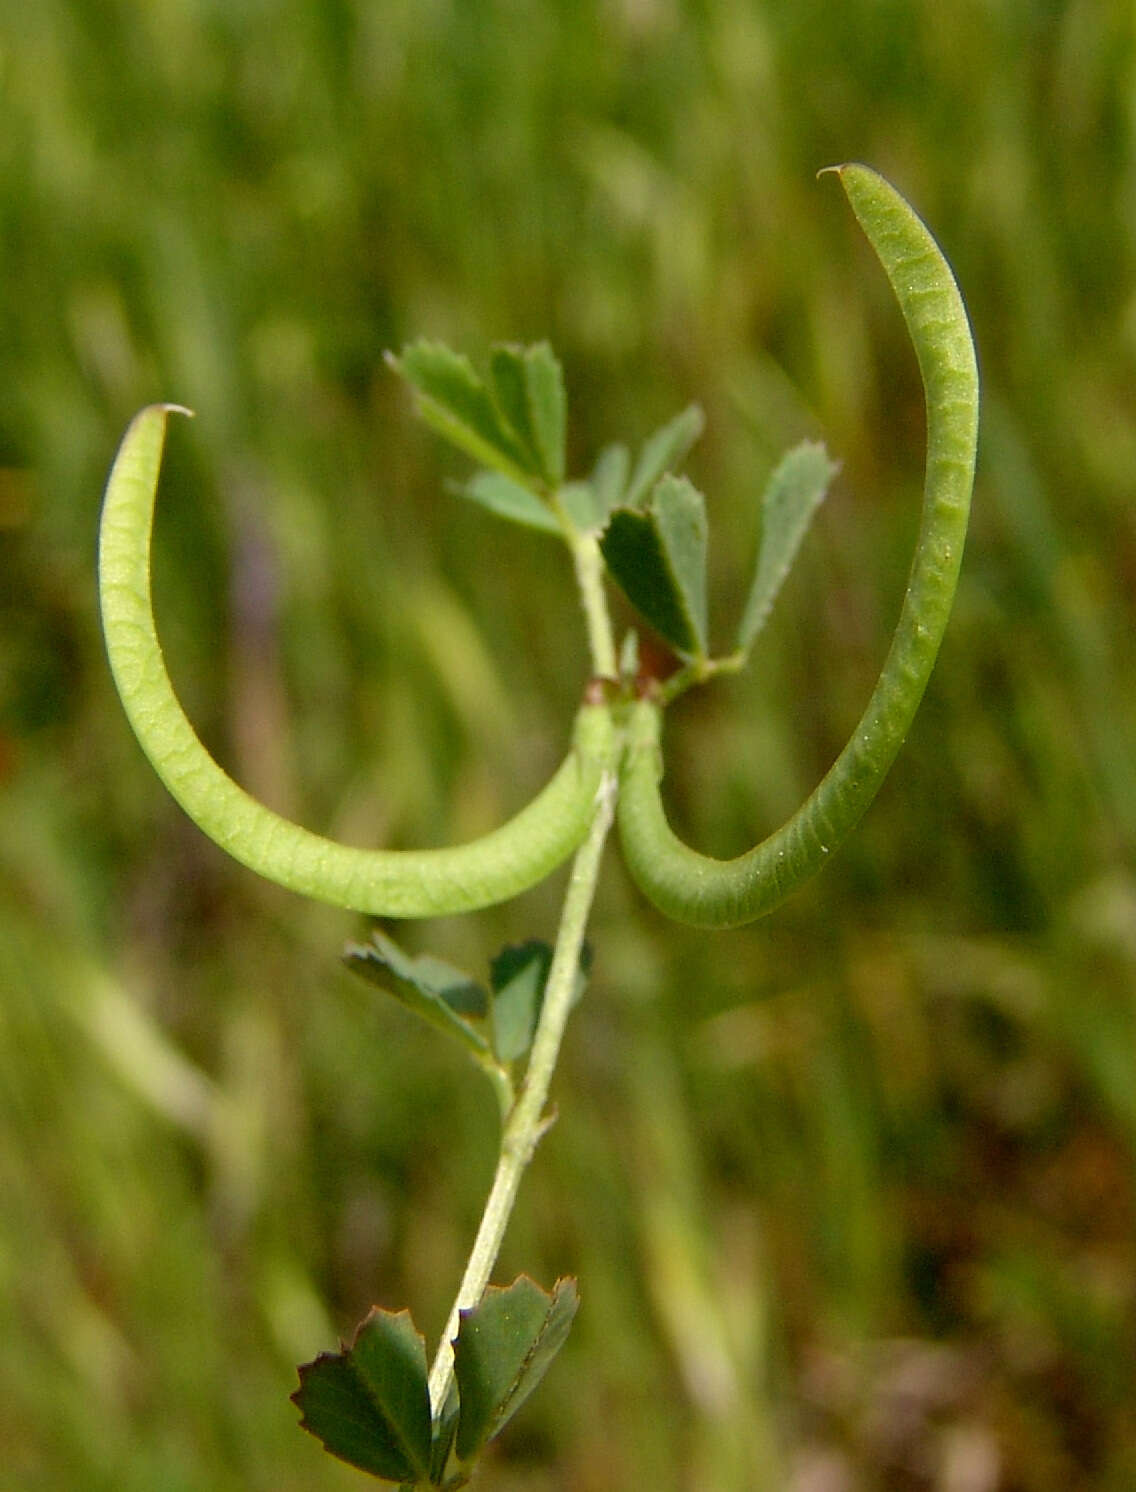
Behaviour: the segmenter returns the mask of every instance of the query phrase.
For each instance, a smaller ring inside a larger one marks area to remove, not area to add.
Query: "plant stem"
[[[667,679],[660,687],[657,698],[660,704],[667,705],[691,688],[703,685],[720,674],[739,672],[748,662],[748,654],[741,650],[718,658],[704,658],[686,665]]]
[[[604,844],[613,819],[616,784],[614,769],[607,770],[597,796],[595,813],[587,836],[574,858],[539,1020],[524,1080],[503,1127],[496,1172],[466,1269],[431,1370],[429,1388],[433,1417],[441,1415],[452,1379],[454,1359],[452,1343],[460,1324],[460,1313],[477,1305],[484,1292],[499,1252],[524,1171],[551,1119],[545,1108],[567,1020],[573,1004],[585,929],[595,892]]]
[[[613,634],[603,586],[604,564],[595,533],[574,531],[570,537],[581,601],[585,615],[593,672],[598,677],[615,678],[619,671]]]
[[[461,1312],[478,1305],[494,1268],[525,1169],[552,1120],[545,1108],[566,1024],[574,1001],[586,925],[594,897],[604,845],[613,820],[618,784],[615,751],[605,766],[589,830],[573,860],[541,1010],[523,1081],[503,1121],[497,1169],[460,1286],[436,1354],[428,1382],[433,1417],[441,1416],[454,1374],[453,1341],[459,1329]],[[604,566],[596,535],[576,529],[562,514],[566,537],[572,549],[594,676],[614,679],[618,672],[615,642],[603,584]]]

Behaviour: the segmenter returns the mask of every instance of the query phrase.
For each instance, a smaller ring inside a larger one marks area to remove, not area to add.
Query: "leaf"
[[[614,508],[621,503],[627,483],[629,460],[627,449],[619,444],[604,448],[590,477],[585,481],[572,482],[561,487],[559,494],[560,500],[572,521],[579,530],[596,532],[604,528]]]
[[[420,415],[438,433],[481,463],[524,483],[531,475],[531,460],[488,389],[467,358],[438,343],[420,341],[405,347],[400,355],[387,354],[388,363],[414,388]]]
[[[352,1346],[336,1354],[323,1354],[299,1368],[300,1388],[291,1396],[302,1412],[301,1426],[321,1440],[329,1453],[377,1477],[398,1483],[416,1482],[428,1476],[431,1462],[431,1417],[424,1342],[407,1311],[392,1313],[374,1308],[357,1330]]]
[[[529,405],[524,348],[513,344],[496,344],[491,348],[489,363],[490,392],[499,412],[510,428],[524,454],[526,470],[539,471],[539,461]]]
[[[455,1037],[478,1057],[488,1056],[490,1048],[486,1038],[462,1017],[484,1018],[488,1012],[488,998],[485,989],[468,975],[432,955],[410,956],[380,930],[372,929],[370,945],[347,944],[343,956],[344,963],[363,978],[385,990],[426,1021]]]
[[[505,947],[491,962],[490,971],[493,1048],[498,1060],[504,1063],[519,1059],[529,1050],[539,1016],[552,957],[552,949],[546,942],[531,940],[520,945]]]
[[[663,474],[680,465],[703,431],[705,423],[704,415],[700,406],[692,404],[651,436],[645,443],[641,451],[628,487],[622,499],[622,505],[631,508],[639,507]]]
[[[562,368],[548,344],[542,342],[528,349],[526,356],[527,386],[535,439],[546,479],[554,487],[563,482],[565,473],[565,452],[567,419],[566,400]]]
[[[590,481],[572,481],[561,486],[558,495],[561,504],[574,526],[582,532],[595,531],[602,528],[607,519],[607,510],[601,511],[597,496]]]
[[[451,1380],[442,1412],[434,1424],[430,1473],[431,1485],[441,1486],[457,1429],[459,1407],[458,1388],[455,1380]]]
[[[554,515],[544,502],[529,489],[499,472],[481,470],[466,484],[458,488],[462,495],[479,504],[500,517],[537,530],[559,534],[560,528]]]
[[[645,510],[617,509],[599,542],[608,570],[629,599],[668,643],[684,656],[704,657],[706,653],[706,551],[707,529],[704,499],[688,480],[667,475],[659,481]]]
[[[504,1064],[522,1057],[530,1049],[542,1006],[553,954],[549,943],[533,939],[518,945],[507,946],[495,956],[490,965],[491,1004],[494,1054]],[[586,945],[582,948],[573,999],[578,1001],[586,986],[591,960],[591,949]]]
[[[738,633],[738,647],[747,652],[769,616],[778,592],[791,567],[814,513],[825,496],[829,484],[838,467],[830,461],[823,444],[805,441],[789,451],[771,474],[762,498],[762,535],[755,575]]]
[[[455,1373],[460,1395],[460,1412],[456,1443],[457,1455],[468,1463],[503,1427],[536,1388],[567,1337],[579,1304],[575,1280],[559,1279],[551,1295],[523,1274],[507,1288],[489,1287],[478,1306],[462,1313],[455,1349]]]
[[[552,949],[546,942],[531,940],[523,944],[504,948],[491,962],[493,1047],[499,1062],[510,1062],[523,1056],[530,1048],[542,1006],[552,958]]]
[[[628,481],[630,460],[627,448],[621,444],[614,444],[603,448],[596,462],[590,480],[594,495],[598,514],[603,521],[618,506],[624,504]]]
[[[491,353],[490,371],[494,394],[500,410],[525,448],[531,471],[554,489],[563,482],[566,421],[566,403],[562,370],[549,345],[543,342],[526,348],[500,343]]]
[[[550,507],[532,491],[500,473],[489,471],[478,472],[468,483],[455,488],[461,495],[479,504],[497,516],[541,532],[563,537],[561,527]],[[608,514],[599,515],[595,497],[590,483],[577,481],[563,484],[557,493],[560,502],[574,526],[581,531],[593,530],[602,526]]]

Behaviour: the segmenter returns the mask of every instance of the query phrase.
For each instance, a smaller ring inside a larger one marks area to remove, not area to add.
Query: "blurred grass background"
[[[199,412],[173,431],[159,516],[155,577],[171,670],[202,733],[246,785],[284,811],[357,843],[425,844],[477,833],[517,807],[559,758],[586,664],[569,574],[547,542],[465,510],[443,486],[460,469],[415,421],[380,353],[425,333],[479,355],[491,340],[550,338],[567,365],[575,471],[609,438],[637,439],[693,398],[710,420],[689,470],[711,499],[715,607],[724,629],[744,594],[762,478],[788,442],[821,433],[843,470],[749,676],[674,712],[668,774],[675,817],[700,847],[734,853],[795,805],[830,762],[868,694],[897,609],[917,513],[923,415],[914,364],[886,285],[822,165],[858,157],[887,173],[934,227],[963,282],[986,379],[982,460],[960,601],[925,708],[885,792],[829,873],[766,923],[714,936],[668,926],[631,891],[613,854],[594,923],[595,973],[556,1081],[561,1117],[532,1168],[498,1276],[580,1274],[584,1305],[569,1347],[483,1477],[501,1490],[1116,1492],[1136,1486],[1136,688],[1136,264],[1136,11],[1104,0],[541,0],[0,0],[0,1487],[275,1492],[364,1486],[296,1428],[294,1364],[334,1345],[372,1303],[410,1308],[429,1338],[440,1330],[487,1184],[494,1144],[491,1096],[461,1058],[336,966],[356,921],[259,884],[189,828],[142,760],[112,694],[96,621],[92,560],[100,489],[119,434],[137,406],[167,397]],[[559,882],[483,917],[403,930],[406,942],[480,969],[500,944],[553,927]]]

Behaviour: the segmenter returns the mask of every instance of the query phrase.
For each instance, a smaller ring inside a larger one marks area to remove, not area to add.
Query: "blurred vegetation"
[[[457,1055],[337,967],[352,920],[259,884],[190,829],[143,762],[112,694],[96,622],[92,559],[99,493],[118,435],[138,405],[169,397],[199,411],[172,439],[159,521],[156,583],[172,671],[203,734],[251,790],[314,826],[363,843],[426,844],[476,833],[513,810],[559,757],[585,663],[569,575],[554,545],[466,510],[445,489],[458,468],[418,425],[380,353],[424,333],[479,353],[490,340],[550,338],[567,365],[576,470],[609,438],[637,439],[693,398],[709,413],[690,471],[712,500],[714,595],[735,610],[752,550],[760,481],[788,442],[822,433],[843,470],[749,676],[676,710],[669,772],[675,816],[698,845],[733,853],[795,805],[835,755],[883,659],[910,549],[921,468],[921,392],[897,312],[823,165],[857,157],[888,173],[939,234],[969,299],[985,375],[983,455],[960,603],[926,705],[890,783],[838,864],[768,923],[712,936],[668,926],[636,897],[612,856],[593,932],[597,965],[556,1085],[562,1115],[530,1173],[499,1275],[579,1273],[584,1304],[571,1343],[483,1479],[506,1492],[650,1488],[810,1492],[1118,1492],[1136,1485],[1136,628],[1136,10],[1093,0],[797,0],[0,0],[0,1435],[2,1487],[271,1492],[364,1485],[296,1429],[294,1364],[335,1343],[375,1301],[440,1330],[493,1163],[493,1103]],[[480,968],[502,942],[549,931],[557,885],[482,917],[406,930],[406,941]]]

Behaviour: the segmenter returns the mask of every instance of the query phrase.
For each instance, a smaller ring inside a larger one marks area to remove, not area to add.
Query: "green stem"
[[[585,615],[593,672],[597,677],[614,678],[618,675],[617,654],[603,585],[604,563],[595,533],[575,531],[571,538],[571,543],[582,607]]]
[[[504,1125],[496,1172],[466,1269],[436,1355],[429,1381],[430,1399],[435,1419],[441,1414],[453,1378],[453,1345],[462,1312],[477,1305],[483,1295],[499,1253],[523,1175],[542,1136],[551,1123],[546,1104],[567,1020],[573,1003],[586,924],[595,893],[603,848],[613,819],[616,782],[614,759],[601,784],[590,829],[573,862],[540,1016],[524,1081]]]
[[[748,652],[740,651],[718,658],[704,658],[683,667],[671,676],[660,686],[657,697],[660,705],[666,706],[690,689],[707,683],[719,675],[741,671],[748,661]]]
[[[574,1001],[584,935],[597,884],[603,849],[614,818],[621,744],[617,739],[610,740],[589,829],[573,860],[542,1005],[523,1082],[503,1123],[497,1168],[470,1256],[432,1367],[428,1388],[434,1417],[441,1416],[452,1380],[454,1363],[453,1342],[459,1328],[461,1312],[478,1305],[494,1268],[524,1174],[540,1139],[552,1121],[545,1108],[566,1025]],[[593,676],[614,678],[618,670],[615,643],[603,584],[604,562],[595,535],[566,527],[574,558],[582,607],[585,614]]]

